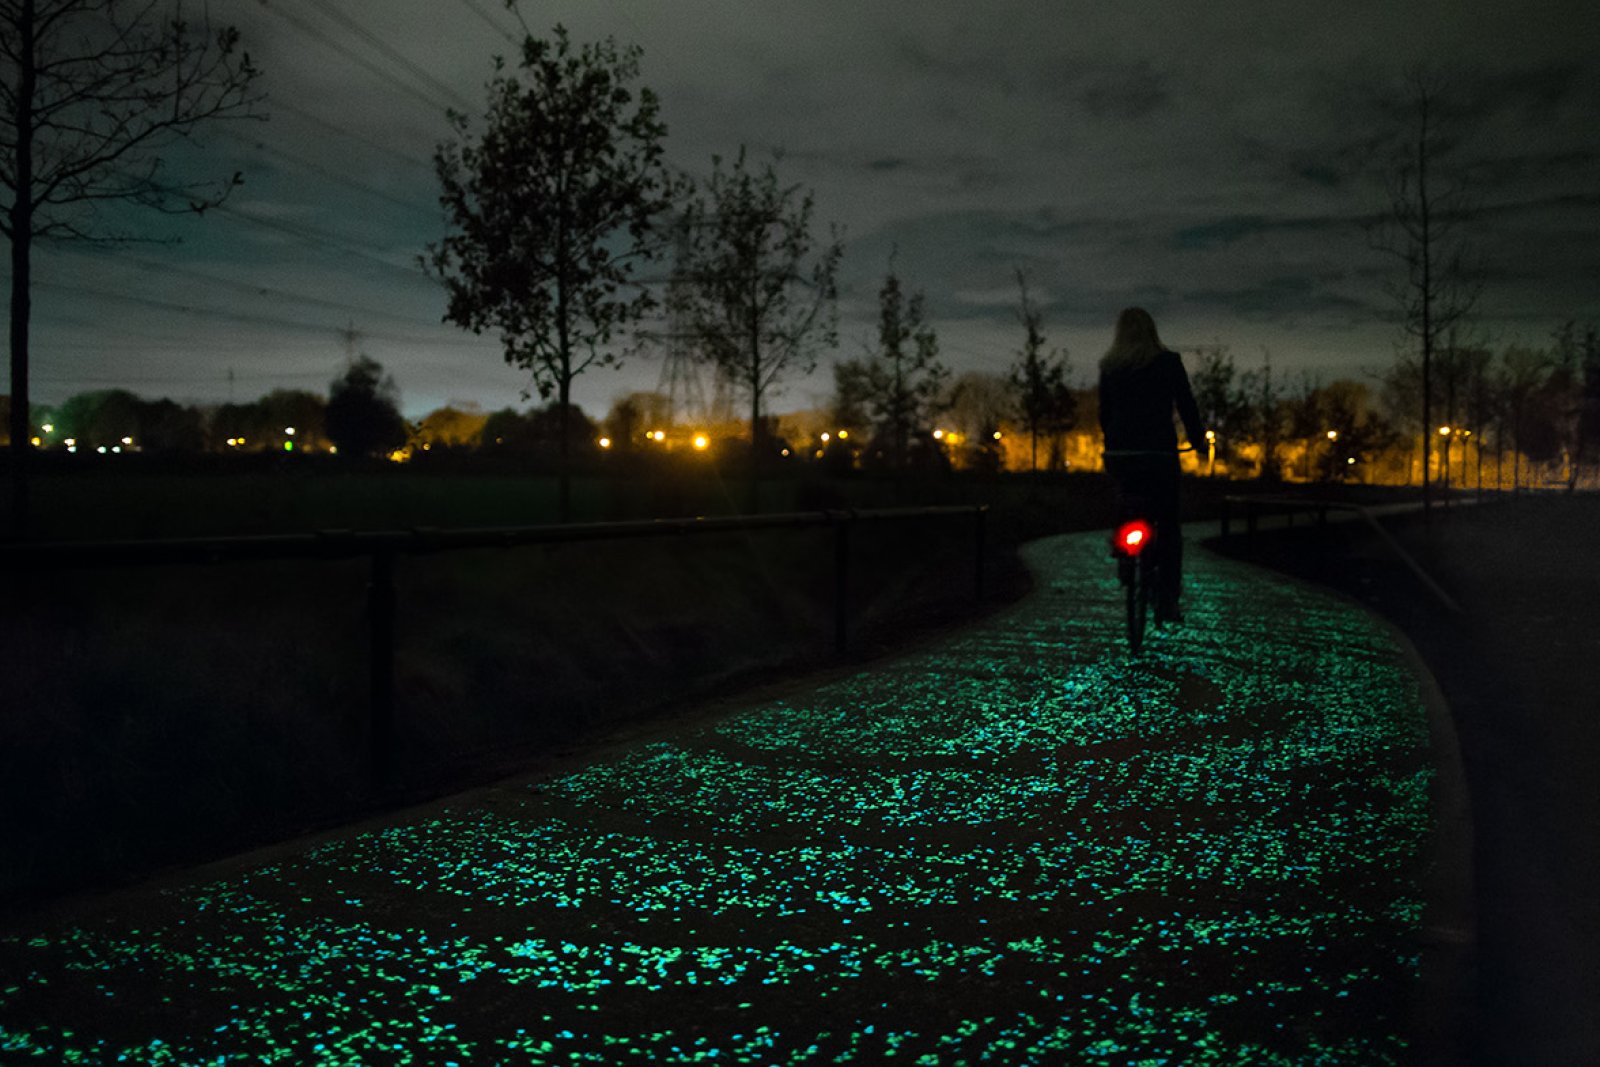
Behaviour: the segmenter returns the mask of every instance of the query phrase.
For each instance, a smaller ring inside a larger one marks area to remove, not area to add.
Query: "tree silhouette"
[[[559,24],[551,41],[525,36],[516,73],[507,74],[503,59],[496,57],[482,135],[472,136],[466,115],[450,113],[458,141],[438,147],[434,160],[452,233],[430,249],[426,261],[445,282],[449,300],[446,318],[476,333],[492,328],[500,331],[506,362],[528,369],[541,398],[554,396],[566,420],[573,379],[589,367],[617,364],[620,354],[608,347],[619,329],[653,307],[653,298],[641,288],[625,293],[638,259],[653,256],[652,226],[670,203],[675,188],[661,160],[665,125],[658,119],[658,101],[650,89],[630,89],[639,72],[640,48],[619,48],[612,39],[575,48]],[[562,431],[559,506],[562,522],[570,512],[569,432]]]
[[[1037,444],[1040,436],[1064,433],[1076,424],[1076,399],[1067,380],[1068,367],[1066,352],[1060,349],[1045,353],[1046,338],[1042,331],[1042,316],[1038,308],[1030,301],[1024,272],[1018,268],[1016,275],[1020,292],[1019,318],[1025,330],[1024,344],[1009,372],[1008,380],[1015,393],[1019,420],[1030,436],[1030,468],[1037,471]]]
[[[751,425],[751,510],[756,508],[756,480],[767,448],[763,401],[775,384],[791,373],[809,373],[816,366],[816,348],[836,342],[836,270],[843,249],[836,228],[829,243],[819,247],[812,233],[813,195],[794,186],[781,187],[772,163],[753,171],[743,148],[728,168],[715,156],[710,180],[685,206],[678,273],[683,283],[674,287],[674,309],[709,361],[749,394]]]
[[[1431,514],[1430,467],[1431,440],[1434,421],[1432,403],[1434,356],[1442,340],[1474,307],[1482,286],[1470,266],[1459,230],[1471,215],[1464,185],[1443,173],[1445,159],[1455,142],[1446,132],[1443,80],[1438,74],[1420,66],[1407,73],[1406,139],[1387,178],[1388,210],[1369,235],[1374,246],[1398,258],[1404,264],[1404,276],[1389,287],[1407,334],[1417,339],[1420,357],[1423,502],[1425,518]]]
[[[404,446],[408,437],[407,427],[399,412],[397,388],[392,377],[383,373],[382,365],[363,353],[350,362],[343,373],[330,384],[330,394],[325,413],[325,433],[343,456],[385,455]]]
[[[876,432],[876,446],[888,449],[890,466],[902,470],[907,464],[910,443],[932,429],[931,421],[938,410],[950,374],[938,358],[937,336],[925,320],[925,297],[920,291],[907,297],[892,264],[879,291],[878,346],[864,360],[843,362],[835,366],[835,400],[839,426],[870,423]]]
[[[32,247],[39,239],[119,239],[96,214],[101,206],[121,202],[170,211],[205,211],[237,181],[175,188],[162,182],[162,149],[209,119],[246,113],[254,103],[250,87],[257,74],[234,29],[189,24],[175,5],[169,15],[156,3],[130,3],[119,0],[0,0],[0,182],[11,196],[0,223],[11,249],[9,346],[11,386],[12,535],[22,537],[28,522],[28,463],[30,448],[30,348]]]

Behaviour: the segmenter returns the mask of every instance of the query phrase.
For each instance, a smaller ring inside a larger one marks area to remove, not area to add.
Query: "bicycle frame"
[[[1131,651],[1137,655],[1141,650],[1147,621],[1158,586],[1158,555],[1153,551],[1156,537],[1154,525],[1141,516],[1142,509],[1132,509],[1134,515],[1120,524],[1110,540],[1111,555],[1117,560],[1119,583],[1125,588],[1127,632]]]

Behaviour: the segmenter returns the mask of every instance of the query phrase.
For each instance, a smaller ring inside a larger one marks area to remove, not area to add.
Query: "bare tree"
[[[782,187],[771,162],[757,170],[748,164],[744,148],[726,168],[719,156],[713,158],[713,171],[704,189],[689,199],[682,219],[687,237],[680,251],[679,269],[685,282],[671,297],[676,312],[708,361],[748,393],[751,422],[751,509],[756,509],[757,480],[767,441],[762,404],[775,385],[790,373],[808,374],[816,367],[816,350],[836,341],[836,272],[843,248],[837,229],[820,248],[812,232],[813,196],[796,186]]]
[[[1009,371],[1008,381],[1015,394],[1017,415],[1030,437],[1030,469],[1037,472],[1037,447],[1040,435],[1051,436],[1067,432],[1076,423],[1076,399],[1068,381],[1068,364],[1066,351],[1058,348],[1046,353],[1041,311],[1029,298],[1024,272],[1019,268],[1016,272],[1019,289],[1019,319],[1025,330],[1024,343]]]
[[[209,119],[248,114],[257,100],[250,88],[258,73],[234,28],[186,22],[177,4],[168,9],[155,0],[0,0],[0,183],[11,196],[0,223],[11,249],[10,343],[12,483],[12,535],[22,537],[28,525],[28,462],[31,445],[29,362],[32,250],[36,239],[127,240],[104,225],[96,209],[119,201],[171,212],[203,211],[217,202],[237,180],[174,186],[165,183],[159,151]]]
[[[573,380],[588,367],[615,364],[620,357],[610,345],[617,330],[642,316],[655,303],[646,290],[620,291],[630,283],[635,259],[654,255],[654,223],[669,207],[675,186],[662,163],[664,128],[654,93],[629,88],[639,75],[640,48],[619,48],[611,39],[574,48],[564,27],[556,26],[552,41],[525,36],[516,74],[507,74],[497,57],[483,133],[473,137],[466,115],[450,114],[458,140],[438,147],[435,164],[452,233],[429,249],[428,265],[443,279],[450,298],[446,318],[472,331],[499,330],[506,362],[529,369],[541,398],[556,397],[563,426],[560,432],[559,518],[566,522],[570,511],[570,397]],[[619,248],[619,235],[631,243]]]
[[[1383,217],[1370,234],[1373,246],[1398,258],[1404,265],[1404,276],[1389,287],[1407,334],[1416,339],[1420,351],[1423,502],[1425,516],[1431,514],[1430,460],[1433,420],[1432,393],[1434,358],[1441,339],[1473,309],[1482,286],[1471,266],[1459,231],[1471,214],[1465,186],[1445,171],[1446,158],[1456,142],[1449,134],[1442,77],[1420,66],[1406,73],[1408,133],[1387,179],[1388,206]]]

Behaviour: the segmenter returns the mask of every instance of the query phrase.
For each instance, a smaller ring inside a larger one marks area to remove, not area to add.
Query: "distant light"
[[[44,433],[49,434],[54,432],[54,428],[53,424],[47,423],[41,427]]]
[[[847,439],[849,435],[847,430],[843,429],[840,429],[837,434],[838,438],[842,440]]]
[[[781,450],[781,454],[783,457],[787,457],[790,455],[790,451],[787,447]]]
[[[97,452],[100,454],[106,454],[108,451],[107,447],[102,445],[97,448]]]
[[[338,454],[338,449],[336,445],[330,445],[328,450],[330,454]]]
[[[296,431],[295,427],[291,426],[287,427],[286,426],[284,431],[286,435],[293,436],[295,435]]]
[[[35,436],[31,438],[31,444],[36,447],[41,446],[42,444],[42,440],[39,436]]]
[[[64,443],[70,447],[75,446],[77,442],[75,438],[67,438]]]
[[[113,446],[111,450],[114,453],[119,454],[123,451],[121,446]]]
[[[698,450],[705,450],[709,445],[709,439],[707,435],[703,434],[697,434],[693,439],[693,447]]]
[[[283,444],[283,450],[286,452],[292,452],[294,449],[294,442],[290,441],[285,441]]]
[[[66,449],[70,453],[76,453],[77,449],[76,445],[71,445]]]
[[[1214,442],[1216,439],[1216,434],[1214,430],[1205,430],[1205,439],[1209,442]]]
[[[945,431],[942,429],[935,429],[933,432],[934,439],[941,440],[945,437]]]
[[[823,458],[825,454],[822,449],[817,449],[815,452],[815,458],[819,459]]]
[[[431,442],[425,442],[422,446],[422,451],[427,451],[431,449]],[[290,443],[286,442],[286,446]]]
[[[1438,432],[1442,436],[1446,436],[1450,434],[1451,430],[1449,426],[1445,425],[1440,427]]]
[[[1463,436],[1469,437],[1473,434],[1471,430],[1462,430],[1461,432]]]
[[[1326,435],[1328,440],[1333,441],[1337,440],[1339,433],[1337,430],[1329,430]]]
[[[609,449],[612,443],[610,437],[602,437],[598,439],[598,446],[603,449]],[[500,439],[497,437],[497,443],[500,443]]]
[[[1354,465],[1356,461],[1354,457],[1348,457],[1347,460],[1347,465]]]
[[[998,440],[1002,439],[1002,432],[998,430],[993,432],[992,436],[994,440]]]
[[[658,429],[652,432],[651,435],[652,439],[658,442],[664,441],[666,435],[664,431]]]
[[[246,442],[246,439],[244,437],[237,438],[237,445],[243,446]]]
[[[822,432],[820,436],[821,443],[827,444],[830,440],[830,434],[826,432]]]
[[[130,436],[126,436],[121,439],[121,443],[126,446],[133,445],[133,440]]]

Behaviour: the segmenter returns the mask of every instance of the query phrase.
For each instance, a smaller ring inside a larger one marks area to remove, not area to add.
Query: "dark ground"
[[[1477,938],[1473,954],[1477,990],[1471,1043],[1483,1064],[1600,1064],[1600,802],[1595,773],[1600,764],[1600,503],[1594,497],[1540,496],[1438,510],[1430,524],[1414,516],[1384,524],[1462,608],[1460,615],[1450,612],[1373,532],[1354,522],[1273,531],[1211,547],[1338,589],[1379,611],[1406,633],[1433,672],[1454,715],[1472,810]]]

